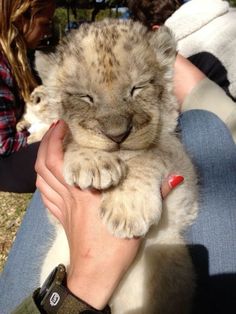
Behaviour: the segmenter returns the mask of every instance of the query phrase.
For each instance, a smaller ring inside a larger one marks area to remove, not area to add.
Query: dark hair
[[[171,16],[182,4],[182,0],[129,0],[128,3],[129,9],[134,20],[140,21],[141,22],[149,28],[156,24],[161,25],[165,22],[167,18]]]

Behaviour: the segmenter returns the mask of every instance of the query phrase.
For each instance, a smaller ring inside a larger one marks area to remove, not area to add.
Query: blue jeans
[[[233,295],[236,285],[235,275],[236,271],[236,147],[225,125],[213,114],[206,111],[195,110],[184,113],[180,118],[180,126],[183,141],[198,170],[200,185],[200,213],[194,225],[188,230],[186,237],[197,273],[198,286],[195,309],[195,313],[217,313],[228,314],[234,312],[231,307],[236,299]],[[39,285],[40,265],[53,239],[54,230],[48,221],[45,210],[38,192],[36,192],[28,209],[13,246],[4,270],[0,278],[0,314],[7,314]],[[234,290],[230,290],[234,283]]]
[[[223,123],[211,113],[202,111],[195,110],[186,112],[180,120],[180,126],[182,130],[182,140],[196,167],[199,176],[200,190],[200,196],[199,203],[200,211],[197,219],[186,234],[186,239],[189,244],[190,253],[197,273],[197,291],[194,310],[193,313],[204,314],[230,314],[236,312],[236,197],[236,146],[233,141],[231,136]]]

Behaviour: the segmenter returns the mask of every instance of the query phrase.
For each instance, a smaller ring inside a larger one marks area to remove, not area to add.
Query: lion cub
[[[189,312],[194,288],[194,276],[191,261],[182,236],[183,231],[192,223],[197,213],[197,181],[193,166],[175,132],[178,114],[176,100],[173,94],[173,68],[176,52],[175,42],[169,30],[165,27],[161,27],[155,32],[151,32],[145,27],[137,22],[113,20],[104,21],[83,25],[59,46],[56,53],[42,58],[37,66],[50,100],[57,99],[57,103],[54,107],[59,116],[67,122],[70,132],[65,143],[64,170],[65,179],[69,184],[78,186],[82,189],[93,188],[103,191],[101,218],[111,233],[119,237],[145,236],[145,241],[137,259],[121,283],[110,303],[113,314],[183,314]],[[57,226],[57,236],[44,262],[42,273],[42,281],[55,265],[61,262],[69,263],[68,245],[62,228]],[[171,173],[178,173],[184,176],[185,182],[174,190],[163,203],[160,192],[161,180]]]

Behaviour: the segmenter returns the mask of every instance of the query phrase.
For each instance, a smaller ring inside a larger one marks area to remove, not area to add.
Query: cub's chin
[[[80,147],[91,149],[101,150],[109,152],[113,152],[121,150],[120,149],[120,145],[118,144],[106,137],[93,135],[89,134],[88,135],[84,134],[84,136],[81,136],[79,133],[78,136],[74,136],[72,137],[72,141],[78,145]]]

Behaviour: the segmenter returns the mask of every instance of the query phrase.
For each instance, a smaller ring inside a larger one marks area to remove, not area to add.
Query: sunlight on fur
[[[44,84],[32,96],[31,109],[35,110],[35,116],[46,123],[59,118],[67,122],[70,132],[65,141],[64,176],[68,184],[74,184],[83,189],[94,188],[104,191],[101,209],[101,218],[112,233],[119,237],[145,236],[145,242],[135,262],[126,275],[110,302],[113,314],[182,314],[190,312],[194,288],[194,274],[192,264],[182,236],[183,231],[193,222],[197,214],[197,178],[192,164],[175,132],[178,116],[176,99],[173,94],[173,68],[176,52],[175,40],[169,30],[163,26],[153,33],[137,22],[113,20],[106,20],[90,24],[84,24],[61,43],[54,54],[37,56],[37,68]],[[56,228],[57,236],[44,262],[42,273],[42,281],[57,263],[69,263],[68,245],[62,229],[57,223]],[[184,176],[185,182],[170,193],[166,201],[162,202],[160,187],[162,179],[172,173],[178,173]],[[30,120],[30,114],[26,112],[25,120]],[[36,97],[40,91],[41,99]]]

